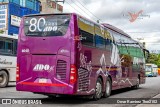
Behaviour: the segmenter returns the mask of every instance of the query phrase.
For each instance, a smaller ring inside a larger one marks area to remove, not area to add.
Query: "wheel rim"
[[[110,82],[108,80],[106,83],[106,94],[109,95],[110,93]]]
[[[96,87],[96,94],[97,98],[100,98],[101,96],[102,91],[102,87],[101,83],[97,82]]]
[[[4,84],[7,78],[6,79],[6,75],[5,77],[2,73],[0,76],[0,84]]]

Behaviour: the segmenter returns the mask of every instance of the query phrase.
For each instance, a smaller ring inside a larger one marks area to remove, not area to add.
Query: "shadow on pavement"
[[[100,100],[96,101],[93,100],[86,97],[74,96],[58,96],[60,97],[55,97],[49,98],[51,97],[40,99],[38,100],[41,100],[43,104],[106,104],[104,103],[108,100],[106,99],[111,100],[110,98],[101,98]],[[136,89],[130,88],[123,88],[125,89],[120,89],[112,91],[112,95],[110,96],[118,94],[123,93],[134,90],[143,89],[141,88]]]
[[[114,95],[127,92],[130,91],[142,89],[145,89],[140,87],[138,89],[134,88],[127,87],[129,88],[124,88],[116,90],[113,90],[111,96]]]

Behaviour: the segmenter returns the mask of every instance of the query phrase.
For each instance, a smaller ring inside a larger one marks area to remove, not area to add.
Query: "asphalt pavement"
[[[128,88],[112,91],[112,95],[108,98],[103,98],[97,101],[92,101],[92,100],[80,97],[70,96],[62,96],[54,98],[48,98],[48,96],[41,95],[37,94],[34,94],[30,92],[22,92],[16,91],[15,84],[16,83],[10,83],[10,85],[8,87],[0,89],[0,94],[1,98],[25,98],[23,99],[30,98],[35,98],[36,100],[40,100],[44,103],[41,105],[0,105],[0,107],[40,107],[58,107],[62,106],[69,107],[73,106],[78,107],[160,107],[160,104],[123,104],[116,102],[118,103],[113,104],[109,104],[109,103],[114,102],[121,100],[123,100],[122,98],[129,100],[134,98],[138,99],[145,98],[150,99],[155,98],[159,98],[158,101],[160,101],[160,80],[160,76],[158,77],[147,77],[146,79],[146,83],[142,85],[141,84],[139,89],[134,89]]]

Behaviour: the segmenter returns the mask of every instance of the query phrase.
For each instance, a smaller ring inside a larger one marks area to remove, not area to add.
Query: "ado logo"
[[[26,53],[30,51],[29,49],[22,49],[22,53]]]
[[[47,64],[46,65],[42,64],[38,64],[34,66],[36,67],[33,68],[33,71],[48,71],[49,72],[54,70],[54,66],[51,66]]]

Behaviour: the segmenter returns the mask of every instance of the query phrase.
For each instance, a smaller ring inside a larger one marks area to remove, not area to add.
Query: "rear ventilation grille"
[[[66,73],[67,65],[66,61],[60,60],[57,61],[56,73],[57,79],[64,81],[66,80]]]
[[[89,74],[88,70],[82,68],[78,70],[78,74],[79,80],[78,78],[79,82],[79,90],[82,91],[88,91],[89,85]]]

